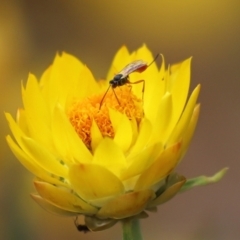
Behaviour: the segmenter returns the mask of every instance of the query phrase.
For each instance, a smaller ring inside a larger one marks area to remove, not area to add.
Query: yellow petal
[[[163,147],[161,143],[156,143],[156,144],[149,146],[145,148],[139,152],[134,156],[130,157],[127,158],[127,162],[130,164],[127,170],[124,171],[121,177],[122,180],[125,180],[131,177],[135,176],[139,174],[149,167],[156,159],[157,155],[160,155],[161,151],[162,151]]]
[[[48,84],[47,89],[48,87],[48,103],[50,104],[51,108],[52,109],[56,102],[58,102],[63,106],[65,106],[65,102],[68,95],[70,91],[77,81],[79,81],[80,73],[81,69],[83,68],[83,64],[76,58],[70,55],[71,54],[62,53],[62,55],[57,54],[55,58],[49,75]]]
[[[172,198],[179,192],[181,188],[184,184],[186,182],[186,178],[183,177],[180,181],[174,184],[168,188],[157,198],[150,202],[148,206],[146,206],[151,208],[153,207],[164,203],[168,201]]]
[[[99,128],[94,119],[93,118],[91,129],[91,135],[92,139],[91,144],[92,151],[95,152],[96,149],[100,142],[102,141],[103,137],[99,129]]]
[[[178,143],[168,148],[164,151],[162,153],[156,161],[147,169],[141,174],[137,182],[135,187],[135,191],[146,189],[152,186],[161,180],[165,177],[173,170],[177,163],[178,162],[181,148],[181,142],[178,142]]]
[[[171,66],[170,72],[171,72],[170,76],[168,78],[167,89],[172,95],[173,107],[173,111],[172,124],[175,125],[180,117],[182,112],[185,105],[188,94],[190,83],[190,70],[191,58],[188,59],[178,64]]]
[[[186,128],[185,135],[183,137],[183,142],[181,158],[182,160],[182,158],[186,152],[192,139],[198,120],[200,111],[200,104],[197,104],[195,108],[194,109],[192,116],[187,129]]]
[[[47,201],[60,208],[64,210],[74,212],[91,215],[97,212],[97,208],[94,207],[88,204],[72,193],[71,194],[70,189],[65,188],[61,187],[57,187],[51,184],[45,182],[35,181],[34,180],[34,184],[36,189],[42,198],[46,199]]]
[[[50,131],[50,117],[46,102],[41,93],[39,87],[36,77],[34,75],[30,74],[27,82],[26,89],[22,88],[22,95],[24,107],[29,131],[30,131],[32,137],[36,139],[40,142],[47,146],[52,145],[51,138],[48,136],[51,136]],[[41,129],[41,131],[38,130]]]
[[[24,147],[26,153],[39,164],[42,168],[51,173],[60,176],[66,179],[68,170],[65,165],[64,166],[60,159],[58,159],[45,148],[41,145],[32,139],[26,137],[22,137],[22,143]]]
[[[66,185],[62,180],[61,182],[60,177],[52,177],[50,173],[46,172],[36,161],[29,156],[22,150],[19,147],[12,139],[9,135],[6,138],[8,144],[11,150],[24,167],[29,171],[39,178],[50,183],[60,185]]]
[[[66,169],[60,162],[61,159],[57,159],[48,149],[34,140],[28,137],[26,137],[19,127],[15,122],[10,114],[6,113],[6,117],[8,121],[10,128],[17,142],[20,146],[23,151],[29,156],[29,158],[33,159],[35,163],[37,163],[44,169],[48,172],[55,175],[63,177],[66,177],[66,173],[67,171]]]
[[[86,66],[85,66],[81,69],[80,76],[76,82],[68,93],[68,98],[76,98],[81,99],[92,95],[98,93],[100,89],[98,84],[89,68]]]
[[[43,73],[40,79],[39,84],[40,87],[45,98],[49,97],[48,96],[47,94],[49,94],[45,91],[47,91],[50,77],[51,77],[52,65],[50,65]]]
[[[194,90],[191,95],[189,100],[179,121],[171,134],[167,144],[168,146],[178,141],[183,138],[184,133],[186,130],[190,121],[193,111],[195,107],[196,103],[200,90],[200,85],[198,85]]]
[[[172,106],[172,98],[170,93],[166,93],[162,98],[159,106],[157,110],[156,119],[154,120],[153,129],[153,137],[152,141],[154,142],[156,141],[160,141],[164,143],[166,142],[166,138],[169,137],[169,134],[172,130],[174,126],[171,123],[171,119],[173,114],[172,111],[173,111]]]
[[[133,83],[140,80],[144,80],[146,86],[144,92],[144,106],[146,117],[148,117],[150,104],[152,99],[152,94],[154,87],[156,90],[156,82],[157,84],[159,80],[158,77],[159,75],[156,63],[152,63],[152,62],[154,59],[154,57],[150,51],[146,46],[145,44],[135,52],[134,51],[131,55],[133,60],[141,60],[145,62],[147,66],[151,63],[151,66],[147,67],[146,70],[140,73],[136,72],[131,73],[129,77],[131,82]],[[140,84],[134,84],[133,89],[134,94],[141,99],[142,97],[143,84],[138,83]],[[155,101],[156,103],[156,98]]]
[[[31,196],[33,199],[35,201],[45,210],[51,213],[56,214],[62,216],[77,216],[78,214],[79,213],[67,211],[57,207],[49,202],[38,195],[34,194],[31,194]]]
[[[130,121],[132,129],[132,146],[136,141],[136,140],[138,137],[138,124],[135,118]]]
[[[25,135],[30,136],[28,125],[26,117],[26,114],[24,109],[18,109],[17,114],[17,123],[18,125],[21,130]]]
[[[135,56],[136,60],[143,60],[147,62],[145,63],[149,63],[148,64],[152,62],[154,58],[154,56],[153,56],[151,51],[150,51],[146,45],[147,44],[143,44],[139,49],[137,49],[136,53],[137,54],[133,53]],[[157,66],[153,64],[153,69],[156,69],[153,71],[157,71]]]
[[[24,151],[24,146],[21,146],[22,145],[21,136],[22,136],[26,135],[24,133],[16,123],[13,118],[9,113],[5,113],[5,116],[7,120],[12,133],[14,137],[18,144],[19,144]]]
[[[88,202],[88,200],[101,198],[109,196],[116,196],[124,192],[124,188],[122,182],[112,173],[105,168],[101,166],[97,165],[85,164],[75,164],[70,168],[69,173],[69,179],[73,188],[77,193],[80,197]]]
[[[112,109],[109,109],[109,113],[111,122],[114,129],[115,136],[114,137],[114,142],[121,148],[123,152],[126,152],[130,146],[132,142],[132,127],[130,121],[126,115],[116,111]]]
[[[121,176],[120,175],[126,168],[126,159],[121,149],[116,145],[112,139],[108,138],[104,138],[100,143],[97,148],[94,154],[93,163],[96,164],[104,166],[107,169],[112,172],[117,176]]]
[[[154,197],[154,192],[149,189],[141,191],[128,193],[115,198],[107,203],[100,209],[96,216],[100,218],[106,218],[121,219],[136,215],[143,211],[148,202]]]
[[[155,122],[156,116],[162,97],[165,93],[166,89],[166,80],[164,79],[165,75],[165,64],[163,55],[161,55],[162,59],[162,64],[160,70],[157,72],[157,76],[156,74],[152,74],[147,77],[148,81],[148,84],[145,92],[144,93],[144,113],[147,119],[148,118],[151,122]],[[147,68],[146,73],[149,73],[149,70]],[[151,65],[149,68],[150,68],[151,71]],[[155,60],[158,61],[158,60],[159,59]]]
[[[147,146],[151,137],[152,130],[152,126],[149,120],[148,120],[144,118],[141,122],[139,128],[139,132],[138,137],[135,144],[133,146],[130,150],[129,157],[134,155],[140,151]]]
[[[52,129],[52,135],[54,142],[55,145],[59,153],[64,157],[63,161],[67,163],[73,162],[73,160],[76,162],[88,163],[92,161],[92,156],[91,154],[74,129],[60,105],[57,105],[54,110],[53,116]]]

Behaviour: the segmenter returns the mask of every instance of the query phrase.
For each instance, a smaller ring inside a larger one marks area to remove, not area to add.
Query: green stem
[[[122,221],[123,236],[123,240],[143,240],[141,232],[140,224],[138,219],[126,219]]]

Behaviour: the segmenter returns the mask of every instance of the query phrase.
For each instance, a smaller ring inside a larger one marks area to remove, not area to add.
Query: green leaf
[[[188,190],[194,187],[199,186],[204,186],[210,184],[215,183],[221,180],[224,176],[228,170],[227,166],[226,168],[224,168],[212,176],[209,177],[205,176],[200,176],[195,178],[189,179],[188,179],[182,187],[180,191],[181,192],[187,191]]]

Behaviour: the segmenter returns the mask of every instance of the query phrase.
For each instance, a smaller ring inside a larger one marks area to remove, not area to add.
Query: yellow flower
[[[108,91],[104,99],[102,99],[109,85],[109,81],[129,63],[141,59],[149,63],[154,59],[148,48],[144,46],[131,54],[124,46],[118,51],[107,76],[106,80],[96,81],[87,66],[74,57],[65,53],[56,56],[54,62],[44,73],[39,82],[34,75],[30,74],[26,86],[22,86],[22,96],[24,108],[18,110],[16,122],[8,112],[6,116],[15,141],[11,136],[7,136],[7,141],[12,151],[22,164],[37,177],[34,182],[38,195],[33,193],[32,198],[48,211],[68,216],[85,215],[85,223],[90,230],[100,230],[111,226],[121,219],[132,217],[146,217],[145,211],[154,209],[171,198],[179,191],[186,180],[183,176],[177,175],[174,170],[184,155],[191,140],[197,121],[200,108],[197,102],[200,86],[196,87],[187,101],[190,82],[190,58],[166,69],[163,57],[162,65],[159,71],[155,62],[142,73],[135,72],[130,74],[129,79],[133,82],[143,79],[145,83],[145,89],[142,93],[144,83],[134,84],[127,84]]]

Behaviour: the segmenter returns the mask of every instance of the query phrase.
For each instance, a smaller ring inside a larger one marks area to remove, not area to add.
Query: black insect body
[[[78,218],[77,216],[74,222],[75,225],[78,231],[86,233],[91,231],[86,225],[82,224],[78,224],[77,220]]]
[[[76,225],[78,231],[86,233],[91,231],[90,230],[86,225],[85,225],[80,224]]]
[[[134,82],[130,82],[129,79],[129,74],[133,73],[134,72],[140,72],[140,73],[144,71],[158,58],[159,54],[157,54],[153,61],[149,64],[141,60],[138,60],[131,63],[124,67],[119,73],[115,75],[113,79],[109,81],[109,86],[104,95],[100,103],[100,105],[99,109],[101,109],[102,104],[105,97],[111,87],[117,100],[120,106],[120,103],[118,98],[114,90],[114,88],[122,86],[126,84],[134,84],[143,83],[142,94],[144,94],[145,86],[145,80],[139,80]]]

